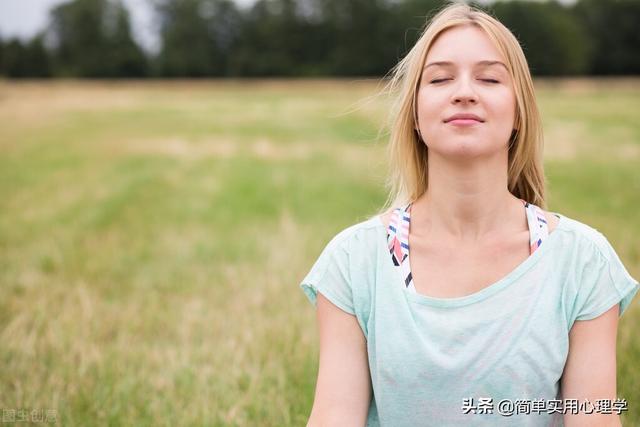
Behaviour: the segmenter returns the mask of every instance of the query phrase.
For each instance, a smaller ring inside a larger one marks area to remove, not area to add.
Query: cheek
[[[427,101],[427,97],[425,91],[421,90],[417,92],[416,99],[416,106],[418,115],[420,116],[420,115],[424,116],[424,112],[429,109],[429,104]]]
[[[516,102],[515,98],[513,95],[506,97],[507,99],[504,103],[503,107],[505,111],[506,112],[511,114],[514,115],[516,110]]]
[[[431,125],[440,119],[446,106],[446,97],[432,91],[420,90],[417,95],[416,104],[418,118],[421,126],[427,126]]]
[[[502,108],[503,108],[505,112],[509,113],[514,115],[516,110],[516,99],[515,95],[512,90],[508,90],[504,95],[502,98],[504,101],[502,104]]]
[[[483,107],[490,117],[494,120],[504,121],[506,126],[511,126],[516,114],[516,101],[514,96],[506,92],[503,96],[494,97],[492,102],[486,102]]]

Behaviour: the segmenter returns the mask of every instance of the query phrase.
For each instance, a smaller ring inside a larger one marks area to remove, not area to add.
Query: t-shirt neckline
[[[558,239],[557,235],[559,230],[564,229],[567,220],[565,216],[556,212],[550,212],[558,217],[559,221],[554,229],[537,249],[511,271],[497,281],[471,294],[459,297],[449,298],[433,297],[410,291],[403,286],[404,280],[401,276],[400,269],[394,265],[389,253],[386,236],[387,230],[380,214],[375,217],[377,224],[384,232],[380,243],[384,248],[384,253],[389,262],[386,264],[394,270],[394,275],[398,278],[397,285],[409,300],[421,304],[439,307],[458,307],[468,305],[485,299],[505,288],[514,282],[537,263],[543,255],[551,250]]]

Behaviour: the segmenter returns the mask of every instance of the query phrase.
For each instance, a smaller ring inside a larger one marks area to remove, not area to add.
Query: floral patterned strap
[[[537,206],[529,203],[521,199],[526,209],[530,235],[530,254],[533,254],[540,246],[549,234],[548,225],[543,211]]]
[[[408,239],[409,235],[410,218],[411,202],[404,207],[395,208],[392,212],[388,227],[387,233],[388,246],[392,260],[395,266],[399,268],[405,284],[408,289],[415,290],[409,264],[409,243]]]

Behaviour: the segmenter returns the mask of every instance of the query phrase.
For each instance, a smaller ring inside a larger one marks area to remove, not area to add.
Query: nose
[[[458,81],[454,88],[454,91],[452,97],[452,101],[454,104],[463,103],[477,103],[478,99],[476,94],[473,89],[468,79],[461,77]]]

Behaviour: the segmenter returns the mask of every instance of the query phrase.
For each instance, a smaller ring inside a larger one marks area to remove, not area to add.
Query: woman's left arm
[[[606,312],[596,318],[589,320],[575,321],[569,335],[569,352],[561,380],[561,393],[562,399],[577,399],[581,403],[586,399],[594,406],[597,399],[609,399],[613,402],[616,398],[616,343],[619,312],[619,305],[617,304]],[[563,417],[564,425],[568,427],[611,426],[621,426],[620,418],[613,410],[611,414],[598,413],[594,410],[592,414],[586,414],[582,411],[576,414],[565,413]]]

